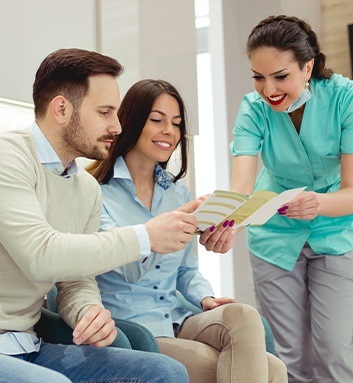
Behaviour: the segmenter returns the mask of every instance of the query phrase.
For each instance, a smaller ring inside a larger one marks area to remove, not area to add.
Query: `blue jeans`
[[[46,368],[22,361],[18,359],[14,358],[10,356],[0,354],[0,383],[70,383],[69,379],[55,371],[50,370]]]
[[[145,352],[127,349],[110,347],[100,348],[89,346],[82,346],[42,343],[40,351],[27,354],[16,355],[16,357],[47,368],[58,371],[67,377],[74,383],[168,383],[186,383],[189,381],[186,369],[183,365],[173,359],[159,353]]]

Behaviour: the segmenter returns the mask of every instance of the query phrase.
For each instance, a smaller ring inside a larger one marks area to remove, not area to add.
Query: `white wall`
[[[32,86],[36,70],[43,58],[52,51],[60,48],[75,47],[98,51],[116,58],[125,68],[125,72],[119,79],[122,97],[131,85],[142,78],[161,78],[173,83],[182,94],[188,108],[189,124],[192,136],[198,132],[196,65],[196,38],[194,4],[193,0],[35,0],[0,0],[0,44],[1,50],[0,97],[28,102],[32,102]],[[191,164],[188,179],[192,191],[194,191],[193,149],[192,143],[190,149]]]
[[[101,0],[101,40],[102,52],[117,58],[125,67],[125,72],[119,80],[122,96],[132,84],[142,78],[162,79],[171,82],[180,92],[186,103],[188,115],[188,124],[191,140],[189,155],[190,163],[187,179],[193,194],[195,190],[194,184],[193,149],[193,137],[198,131],[196,54],[197,50],[194,9],[194,2],[190,0]]]
[[[97,45],[96,39],[95,0],[0,0],[0,44],[1,50],[0,97],[9,98],[32,103],[32,88],[35,72],[43,58],[52,51],[59,48],[76,47],[95,50]]]

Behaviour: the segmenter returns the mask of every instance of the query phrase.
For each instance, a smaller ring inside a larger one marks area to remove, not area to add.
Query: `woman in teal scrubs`
[[[317,37],[309,24],[298,18],[283,16],[269,16],[252,30],[247,43],[247,51],[253,75],[255,91],[244,96],[240,106],[233,131],[234,139],[230,146],[234,161],[231,190],[251,195],[255,190],[270,190],[279,193],[287,189],[305,186],[306,190],[279,210],[264,226],[248,228],[248,242],[259,309],[269,321],[274,333],[279,356],[286,363],[291,383],[340,383],[353,381],[353,142],[353,82],[325,67],[326,56],[321,52]],[[263,166],[257,174],[258,155],[260,151]]]

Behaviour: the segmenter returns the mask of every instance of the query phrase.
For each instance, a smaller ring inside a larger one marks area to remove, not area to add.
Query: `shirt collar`
[[[51,171],[58,175],[63,175],[61,176],[68,177],[74,175],[78,172],[76,161],[74,160],[68,164],[66,168],[64,168],[58,156],[53,148],[35,121],[28,129],[31,133],[34,139],[34,142],[37,155],[42,165],[46,167]]]
[[[159,186],[165,190],[169,188],[172,183],[171,177],[168,172],[161,167],[157,162],[154,171],[154,180]],[[122,156],[120,156],[116,161],[114,167],[114,173],[113,178],[128,179],[132,181],[132,178],[129,171],[127,166]]]

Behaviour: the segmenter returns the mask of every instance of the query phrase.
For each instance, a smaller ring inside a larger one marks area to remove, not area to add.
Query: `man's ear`
[[[72,114],[73,108],[71,103],[63,96],[59,95],[54,98],[50,103],[50,107],[51,113],[53,117],[59,125],[62,125],[67,123],[70,119]]]

